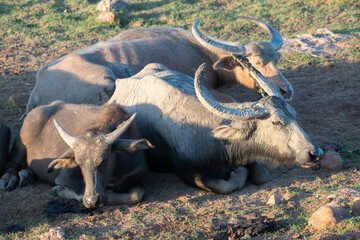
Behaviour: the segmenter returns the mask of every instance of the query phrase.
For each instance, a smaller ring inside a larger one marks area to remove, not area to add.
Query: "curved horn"
[[[53,119],[54,124],[59,133],[62,138],[70,148],[73,148],[73,145],[76,139],[77,138],[73,136],[66,132],[62,127],[57,121],[56,119]]]
[[[268,32],[271,36],[270,44],[275,51],[276,49],[276,51],[280,49],[283,43],[283,39],[280,33],[274,28],[270,25],[260,20],[248,17],[240,16],[239,17],[241,18],[248,21],[256,24],[260,27]]]
[[[134,113],[130,118],[122,123],[112,132],[106,135],[105,138],[106,143],[110,145],[114,143],[115,142],[117,138],[121,137],[125,132],[127,130],[131,123],[134,119],[136,115],[136,113]]]
[[[194,85],[196,95],[201,103],[211,112],[221,117],[228,119],[243,119],[241,120],[249,119],[253,119],[262,117],[268,114],[268,113],[264,107],[257,106],[257,102],[243,103],[238,103],[238,108],[236,109],[223,106],[218,103],[213,97],[210,92],[205,89],[202,85],[200,78],[204,75],[206,68],[206,63],[200,65],[195,74]]]
[[[198,26],[200,19],[193,24],[192,29],[192,33],[196,40],[201,44],[207,48],[210,49],[218,51],[223,51],[229,53],[234,53],[241,54],[247,56],[251,54],[251,48],[245,45],[239,46],[231,45],[223,43],[218,42],[211,38],[206,36],[199,31]]]

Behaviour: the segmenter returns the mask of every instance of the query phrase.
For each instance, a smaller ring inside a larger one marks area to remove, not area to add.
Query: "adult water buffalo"
[[[179,71],[193,77],[197,67],[204,62],[214,68],[208,68],[206,73],[207,77],[204,84],[218,100],[231,102],[233,98],[212,90],[225,84],[238,82],[251,89],[257,89],[253,81],[248,75],[247,70],[236,64],[236,60],[230,55],[233,53],[245,55],[254,65],[287,100],[291,99],[293,92],[291,85],[283,76],[276,66],[280,56],[276,51],[281,47],[283,42],[282,37],[278,31],[265,22],[251,18],[241,17],[243,19],[256,24],[271,34],[271,42],[252,42],[245,45],[217,40],[207,37],[198,30],[198,21],[193,25],[192,33],[180,28],[167,27],[136,29],[125,31],[113,38],[73,52],[45,66],[38,72],[36,85],[32,92],[27,105],[27,112],[37,106],[49,103],[54,100],[61,100],[73,103],[88,103],[101,104],[107,101],[113,93],[115,86],[115,79],[128,77],[138,72],[150,63],[160,63],[165,65],[170,69]]]
[[[4,168],[5,164],[7,160],[8,151],[9,147],[11,132],[10,128],[2,121],[1,117],[0,116],[0,174],[1,174]]]
[[[136,123],[141,134],[158,147],[146,152],[150,169],[164,171],[175,171],[185,182],[203,189],[217,193],[226,194],[243,187],[249,171],[243,166],[248,166],[250,170],[250,177],[257,183],[263,183],[263,177],[251,174],[257,172],[263,174],[263,170],[255,161],[272,166],[287,164],[312,165],[317,161],[322,153],[321,149],[314,144],[296,122],[296,112],[272,86],[255,70],[247,65],[240,56],[235,56],[238,65],[249,69],[250,74],[256,81],[258,86],[269,95],[255,102],[235,103],[225,103],[221,105],[215,100],[210,92],[199,83],[205,71],[204,66],[200,67],[196,74],[195,79],[175,71],[171,71],[159,64],[149,64],[140,72],[129,79],[117,79],[116,84],[116,90],[108,103],[116,102],[120,104],[131,113],[138,112]]]
[[[39,179],[55,186],[52,190],[53,194],[60,197],[81,200],[86,207],[90,208],[97,207],[103,204],[129,204],[138,202],[142,199],[144,192],[143,186],[133,185],[141,181],[142,177],[147,170],[147,166],[143,153],[138,151],[153,147],[146,139],[132,140],[141,138],[135,127],[130,125],[135,115],[130,118],[123,108],[116,104],[99,107],[100,106],[66,104],[60,101],[56,101],[50,104],[33,109],[24,120],[20,135],[12,150],[10,161],[18,165],[27,158],[27,165]],[[15,186],[11,182],[11,178],[15,181],[12,171],[8,171],[2,178],[3,185],[9,184]],[[120,139],[122,135],[125,139]]]

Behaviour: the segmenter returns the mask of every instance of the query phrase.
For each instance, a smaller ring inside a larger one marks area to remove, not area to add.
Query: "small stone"
[[[309,224],[317,230],[320,230],[324,228],[331,228],[344,219],[352,217],[351,216],[349,210],[346,206],[346,205],[338,201],[334,201],[321,207],[313,213],[308,222]]]
[[[106,22],[110,23],[115,21],[115,14],[109,11],[107,12],[103,12],[99,15],[97,19],[102,22]]]
[[[28,96],[22,94],[16,93],[12,95],[11,95],[8,100],[10,104],[12,104],[13,106],[22,107],[20,106],[25,106],[27,102],[28,98]]]
[[[343,161],[339,153],[333,150],[329,150],[329,151],[325,153],[321,161],[320,162],[321,168],[323,169],[336,171],[341,169],[343,165]]]
[[[104,12],[111,11],[117,11],[122,10],[126,8],[126,4],[124,0],[103,0],[101,1],[100,1],[96,9],[96,10]]]
[[[360,215],[360,200],[356,200],[356,202],[355,200],[351,208],[352,209],[352,213],[355,215]]]
[[[282,197],[283,201],[287,201],[291,199],[291,195],[289,193],[285,193],[285,195],[284,193]]]
[[[64,240],[66,235],[65,232],[65,230],[59,227],[55,227],[57,228],[52,228],[47,232],[37,237],[36,240]]]
[[[279,205],[281,203],[281,199],[278,195],[274,194],[275,195],[272,195],[269,199],[267,203],[267,205]]]

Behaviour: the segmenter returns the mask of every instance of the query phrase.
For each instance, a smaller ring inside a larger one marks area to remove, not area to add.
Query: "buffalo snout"
[[[280,87],[279,91],[280,89],[281,96],[282,94],[284,98],[288,101],[290,101],[291,100],[293,95],[294,95],[294,92],[292,87],[289,83],[288,85],[281,87]]]
[[[318,147],[316,147],[314,151],[311,151],[309,152],[310,160],[315,163],[316,162],[318,162],[321,158],[323,154],[323,151]]]
[[[95,194],[91,196],[86,198],[84,196],[83,202],[84,206],[88,208],[97,208],[105,204],[105,197],[103,197],[99,194]]]

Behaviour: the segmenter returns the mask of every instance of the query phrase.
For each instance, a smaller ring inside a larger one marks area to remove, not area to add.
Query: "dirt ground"
[[[226,226],[239,222],[240,217],[251,213],[271,215],[272,209],[264,208],[270,193],[284,194],[290,189],[295,192],[307,187],[312,190],[319,183],[332,183],[334,173],[308,169],[301,169],[294,166],[288,166],[270,170],[270,181],[262,186],[258,186],[248,183],[245,188],[226,196],[212,194],[186,185],[176,176],[172,174],[149,173],[144,180],[147,192],[143,203],[132,206],[107,206],[93,212],[81,214],[63,213],[51,221],[47,219],[45,211],[47,203],[55,198],[50,195],[51,186],[39,183],[10,192],[0,191],[0,239],[12,225],[20,226],[22,237],[33,237],[36,232],[42,233],[51,227],[62,226],[69,238],[93,239],[95,235],[104,238],[151,238],[155,239],[176,237],[177,238],[224,239]],[[326,151],[337,144],[342,144],[345,151],[359,154],[360,118],[360,62],[350,63],[338,63],[334,62],[323,66],[309,66],[282,70],[284,74],[293,85],[296,94],[290,104],[296,109],[299,123],[312,139]],[[5,81],[5,87],[0,90],[0,101],[4,102],[15,93],[28,96],[35,83],[35,72],[13,72],[9,71],[1,77],[1,81]],[[341,177],[334,189],[349,185],[360,185],[359,163],[354,163],[347,153],[341,152],[345,162]],[[19,119],[25,111],[25,106],[14,107],[5,103],[1,112],[5,123],[10,126],[14,135],[18,133],[21,126]],[[315,209],[321,203],[312,201],[312,191],[304,195],[294,197],[295,202],[308,201],[307,208],[300,209],[307,214]],[[286,232],[291,227],[285,223],[285,230],[279,232],[277,236],[284,239],[294,238],[294,231]],[[235,86],[224,91],[240,99],[243,98],[242,91]],[[308,237],[315,235],[310,229],[305,228],[298,231]],[[319,234],[315,239],[336,239],[330,234]],[[284,207],[283,213],[291,217],[294,213]]]

